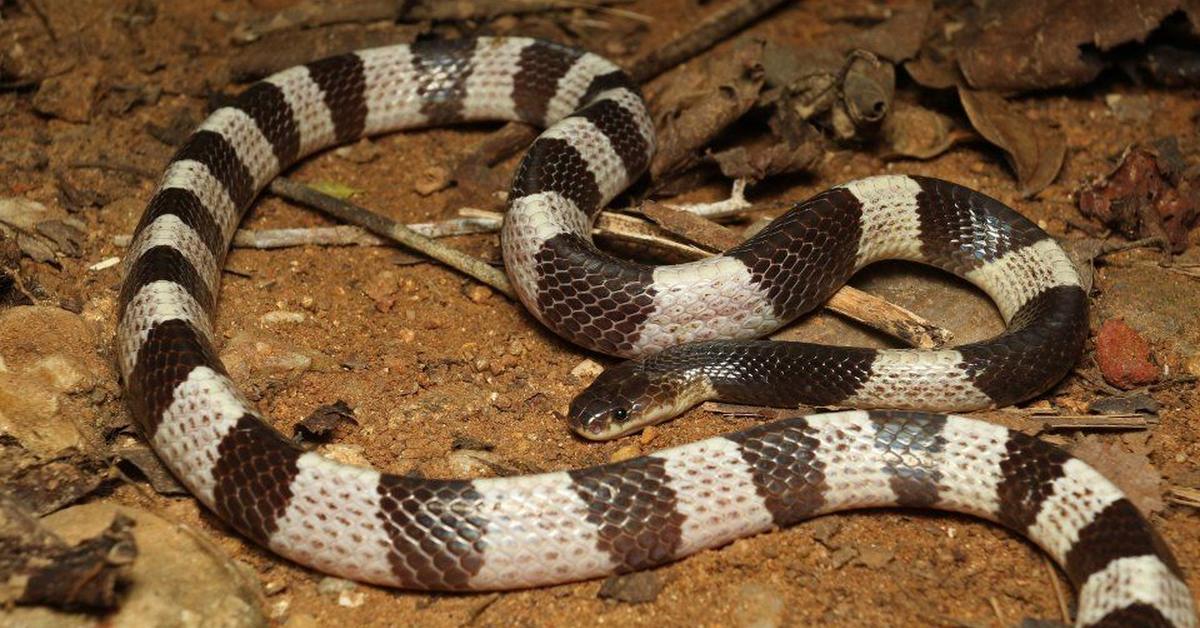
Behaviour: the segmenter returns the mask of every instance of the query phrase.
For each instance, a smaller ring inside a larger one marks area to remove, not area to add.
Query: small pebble
[[[338,605],[347,608],[356,608],[362,606],[365,601],[365,593],[362,591],[342,591],[338,596]]]
[[[285,616],[290,607],[290,600],[286,598],[275,601],[270,605],[269,614],[273,619],[279,619]]]
[[[844,546],[832,552],[830,556],[830,561],[835,569],[840,569],[858,557],[858,552],[854,547]]]
[[[1107,320],[1101,327],[1096,337],[1096,359],[1104,379],[1114,386],[1123,389],[1129,389],[1155,382],[1160,378],[1160,368],[1155,362],[1149,345],[1145,339],[1121,318]]]
[[[103,270],[115,266],[120,263],[120,257],[108,257],[88,267],[89,270],[95,272]]]
[[[600,375],[604,370],[602,365],[590,359],[585,359],[572,369],[571,375],[582,380],[590,380]]]
[[[872,569],[878,569],[884,567],[894,559],[894,553],[885,548],[874,546],[867,546],[860,551],[858,559],[858,563]]]
[[[476,284],[469,287],[464,291],[466,295],[473,303],[481,303],[491,298],[492,294],[492,290],[485,286]]]
[[[270,596],[278,594],[286,590],[287,588],[287,583],[280,581],[268,581],[263,588],[264,594]]]
[[[279,310],[268,312],[260,317],[260,323],[266,325],[288,323],[303,323],[306,317],[305,313]]]
[[[786,597],[782,591],[769,584],[754,582],[748,582],[740,585],[737,592],[737,600],[734,612],[734,625],[744,628],[774,628],[783,624],[786,609],[785,602]]]
[[[631,444],[622,447],[613,452],[610,458],[610,462],[619,462],[637,457],[641,455],[641,451],[638,445]]]
[[[665,586],[655,572],[641,571],[622,575],[611,576],[605,580],[596,596],[603,599],[609,599],[632,604],[645,603],[654,601]]]
[[[331,596],[355,589],[357,586],[356,582],[336,577],[328,576],[322,578],[319,582],[317,588],[318,592],[322,595]]]
[[[451,181],[451,177],[449,172],[446,168],[439,166],[429,167],[419,175],[414,185],[414,190],[424,197],[444,189],[450,185]]]

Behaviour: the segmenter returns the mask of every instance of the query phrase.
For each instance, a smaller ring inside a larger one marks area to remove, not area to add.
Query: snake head
[[[698,386],[697,377],[686,373],[647,368],[644,360],[631,360],[606,369],[583,391],[572,400],[567,417],[569,427],[579,435],[590,440],[609,440],[673,418],[697,403],[711,396],[712,390],[704,377],[702,386]]]

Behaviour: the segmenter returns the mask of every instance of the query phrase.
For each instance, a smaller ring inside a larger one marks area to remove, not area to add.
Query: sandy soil
[[[570,370],[590,355],[559,340],[501,294],[471,299],[473,282],[437,264],[398,264],[395,248],[307,248],[233,252],[228,259],[217,326],[233,371],[276,427],[287,432],[317,406],[345,399],[360,423],[336,439],[343,456],[360,457],[382,469],[436,476],[456,473],[447,456],[456,438],[467,437],[490,443],[502,464],[515,469],[559,470],[606,461],[622,447],[649,452],[751,424],[697,410],[646,438],[596,445],[573,438],[555,415],[584,384]],[[239,538],[190,498],[167,498],[133,485],[119,485],[101,499],[137,506],[199,528],[231,555],[252,565],[272,594],[265,600],[275,621],[288,625],[563,625],[575,623],[637,625],[882,625],[1011,626],[1028,617],[1061,620],[1054,584],[1070,589],[1035,546],[1000,528],[965,517],[902,511],[873,511],[831,516],[706,552],[654,571],[663,588],[652,602],[636,605],[597,598],[600,581],[498,595],[430,595],[359,586],[351,607],[317,591],[322,575],[282,561]],[[204,0],[159,3],[152,23],[130,27],[136,3],[81,0],[70,13],[50,11],[60,41],[55,48],[29,44],[26,53],[51,68],[91,63],[107,85],[162,87],[158,101],[115,113],[106,109],[111,89],[87,122],[69,122],[35,112],[29,92],[0,92],[0,136],[10,146],[32,146],[44,152],[51,167],[39,170],[8,162],[0,164],[0,194],[60,204],[54,172],[62,172],[75,187],[97,190],[105,201],[76,215],[89,226],[82,258],[65,259],[61,269],[24,260],[21,267],[57,297],[106,322],[108,359],[120,267],[90,272],[88,265],[123,253],[111,237],[131,231],[152,188],[153,180],[120,171],[70,167],[73,162],[106,159],[157,173],[172,150],[146,133],[148,125],[167,125],[181,114],[203,118],[206,88],[226,88],[217,77],[237,48],[229,42],[229,26],[213,16],[289,3]],[[1006,201],[1062,239],[1082,237],[1067,222],[1085,223],[1071,194],[1083,180],[1108,172],[1126,145],[1166,135],[1193,134],[1200,107],[1192,92],[1158,90],[1107,77],[1091,88],[1024,98],[1031,117],[1058,125],[1068,136],[1067,164],[1055,183],[1035,200],[1020,199],[1000,152],[980,144],[959,147],[932,161],[885,162],[865,151],[834,149],[814,175],[773,182],[752,195],[756,202],[803,198],[840,181],[891,170],[952,179]],[[406,223],[445,218],[463,204],[484,203],[449,190],[422,197],[413,190],[419,174],[473,148],[494,126],[395,134],[375,139],[380,157],[362,165],[327,152],[303,162],[291,175],[304,182],[332,181],[361,190],[354,200]],[[1092,323],[1122,316],[1150,340],[1162,364],[1195,369],[1200,336],[1197,281],[1159,269],[1153,251],[1119,254],[1098,271]],[[987,337],[1002,327],[986,297],[959,281],[903,265],[872,269],[854,283],[948,326],[962,342]],[[1193,383],[1154,391],[1162,407],[1158,425],[1140,437],[1153,464],[1172,482],[1200,484],[1200,420]],[[1190,576],[1193,590],[1200,591],[1200,512],[1171,505],[1153,517]],[[803,43],[829,29],[815,3],[796,3],[749,30],[788,43]],[[638,1],[623,7],[654,18],[641,42],[665,38],[712,9],[685,0]],[[254,205],[243,226],[256,228],[334,224],[313,211],[267,196]],[[826,313],[801,321],[799,337],[883,347],[887,341]],[[1110,92],[1147,98],[1154,115],[1133,123],[1117,119],[1104,100]],[[1084,405],[1097,394],[1074,377],[1049,396],[1057,404]],[[499,258],[496,236],[454,238],[451,243],[486,259]],[[312,363],[302,370],[275,369],[253,354],[267,352],[308,355]],[[10,25],[9,39],[35,40],[40,23],[25,15]],[[262,315],[278,310],[303,313],[302,323],[263,324]],[[686,194],[684,200],[716,200],[726,191],[722,182]],[[383,284],[395,296],[386,312],[366,292]],[[126,412],[116,396],[95,406],[97,416]],[[1025,428],[1019,413],[994,412],[983,417]],[[1140,434],[1100,433],[1107,442],[1136,442]],[[1055,436],[1068,446],[1079,434],[1067,432]]]

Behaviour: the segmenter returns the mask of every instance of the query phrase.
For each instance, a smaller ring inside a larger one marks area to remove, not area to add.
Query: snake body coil
[[[965,512],[1001,522],[1035,541],[1063,568],[1081,594],[1077,620],[1082,625],[1195,625],[1192,598],[1170,553],[1127,497],[1087,465],[1033,438],[976,420],[911,412],[845,412],[787,420],[610,465],[524,477],[469,480],[437,480],[398,476],[332,462],[298,447],[269,427],[231,382],[214,349],[212,323],[223,260],[240,216],[270,179],[302,157],[327,146],[382,131],[484,119],[514,119],[549,126],[529,150],[514,181],[503,236],[505,263],[522,300],[541,321],[578,344],[617,355],[643,355],[684,341],[760,336],[820,303],[860,266],[887,257],[925,261],[967,277],[994,297],[1009,331],[990,341],[943,352],[850,352],[823,362],[815,374],[839,385],[827,395],[838,402],[915,396],[979,407],[1011,402],[1051,386],[1077,358],[1086,330],[1086,300],[1070,262],[1045,234],[1006,207],[966,188],[930,179],[889,175],[853,182],[819,195],[727,255],[683,266],[654,268],[616,259],[594,250],[587,235],[591,217],[643,171],[654,148],[652,126],[638,91],[614,65],[595,55],[527,38],[485,38],[389,47],[342,55],[286,70],[251,86],[232,104],[215,111],[173,157],[135,233],[119,302],[118,357],[134,415],[157,453],[197,498],[248,537],[299,563],[344,577],[407,588],[456,590],[528,587],[645,568],[814,515],[855,507],[905,504]]]

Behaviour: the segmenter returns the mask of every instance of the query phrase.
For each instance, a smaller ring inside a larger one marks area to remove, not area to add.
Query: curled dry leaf
[[[1016,173],[1019,193],[1025,197],[1034,196],[1054,181],[1062,166],[1066,150],[1065,136],[1061,131],[1032,121],[1023,115],[999,95],[987,92],[980,92],[961,87],[958,91],[963,106],[975,130],[987,140],[1004,150],[1009,161]]]
[[[1170,244],[1173,252],[1181,252],[1187,247],[1189,230],[1200,213],[1200,192],[1192,179],[1184,176],[1178,167],[1172,165],[1171,153],[1178,153],[1178,146],[1168,142],[1154,147],[1138,147],[1127,150],[1116,169],[1105,177],[1087,184],[1078,194],[1080,211],[1131,238],[1164,237]]]
[[[358,424],[352,408],[343,400],[339,400],[334,403],[321,406],[316,409],[295,426],[296,437],[309,441],[326,442],[331,438],[338,427],[344,423]]]
[[[955,144],[971,137],[972,133],[958,127],[953,119],[940,113],[916,105],[906,104],[898,104],[884,123],[882,130],[882,136],[888,148],[885,158],[906,158],[929,159],[941,154]]]
[[[962,73],[971,86],[977,89],[1005,91],[1082,85],[1092,81],[1107,63],[1095,50],[1108,51],[1122,44],[1142,40],[1169,15],[1181,9],[1195,13],[1194,4],[1177,0],[1062,0],[1055,2],[1040,0],[1003,0],[989,3],[976,21],[979,26],[977,32],[958,38],[958,60]]]
[[[730,148],[713,154],[712,158],[725,176],[736,179],[741,178],[756,182],[776,174],[806,171],[811,169],[819,160],[822,154],[819,143],[808,143],[792,146],[783,140],[775,140],[768,143],[758,143]]]
[[[700,63],[687,67],[652,97],[651,108],[654,113],[659,146],[650,166],[652,178],[660,179],[666,174],[679,172],[694,164],[700,148],[748,111],[756,102],[763,83],[763,40],[742,38],[735,46],[732,55],[709,55]]]

